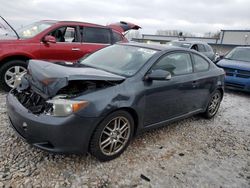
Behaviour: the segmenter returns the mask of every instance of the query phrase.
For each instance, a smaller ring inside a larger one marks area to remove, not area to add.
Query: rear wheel
[[[7,62],[2,66],[0,68],[0,88],[6,91],[8,91],[14,87],[14,83],[16,78],[21,75],[27,71],[27,62],[26,62],[22,60],[13,60],[8,62]]]
[[[134,128],[134,121],[132,117],[128,112],[124,111],[117,111],[107,116],[100,124],[95,131],[92,137],[90,145],[90,153],[98,159],[98,160],[103,161],[108,161],[113,159],[117,157],[121,154],[122,154],[129,144],[133,134]]]
[[[222,95],[220,91],[218,90],[216,90],[212,95],[209,102],[206,110],[204,114],[205,117],[209,119],[215,116],[218,110],[222,99]]]

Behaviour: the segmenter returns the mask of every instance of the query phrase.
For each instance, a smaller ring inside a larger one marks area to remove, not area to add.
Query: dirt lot
[[[236,92],[232,92],[226,93],[220,109],[216,117],[211,120],[204,120],[199,115],[170,125],[166,127],[144,134],[136,138],[125,153],[117,159],[106,163],[100,163],[91,156],[61,155],[53,155],[30,146],[21,140],[10,127],[7,119],[5,103],[5,94],[0,91],[0,187],[93,187],[250,187],[250,95]]]

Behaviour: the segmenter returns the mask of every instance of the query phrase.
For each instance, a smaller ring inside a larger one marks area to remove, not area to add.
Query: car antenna
[[[14,28],[1,16],[0,16],[2,19],[3,20],[4,20],[7,25],[13,30],[19,40],[20,38],[18,34]]]

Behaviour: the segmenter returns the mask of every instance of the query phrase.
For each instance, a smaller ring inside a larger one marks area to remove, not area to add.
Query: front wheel
[[[206,110],[203,115],[207,118],[209,119],[215,116],[218,110],[222,99],[222,95],[220,91],[218,90],[216,90],[212,95],[209,102]]]
[[[100,124],[95,131],[92,137],[90,144],[90,153],[98,159],[98,160],[103,161],[108,161],[113,159],[117,157],[125,151],[125,150],[128,146],[132,137],[134,130],[134,121],[132,117],[128,112],[120,110],[113,113],[107,116]]]
[[[0,88],[4,90],[4,91],[8,91],[13,88],[14,88],[15,79],[19,76],[23,74],[27,71],[27,62],[26,62],[22,60],[13,60],[8,62],[7,62],[3,65],[0,68]]]

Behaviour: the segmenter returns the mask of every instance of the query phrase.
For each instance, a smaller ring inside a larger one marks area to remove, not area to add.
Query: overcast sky
[[[144,0],[74,0],[1,0],[0,7],[0,14],[4,17],[16,28],[43,19],[69,20],[73,20],[97,23],[102,25],[123,20],[135,23],[142,27],[141,33],[146,34],[155,34],[156,30],[160,29],[173,30],[180,30],[196,34],[200,34],[211,31],[215,32],[222,29],[250,29],[250,0],[152,0],[150,1]]]

